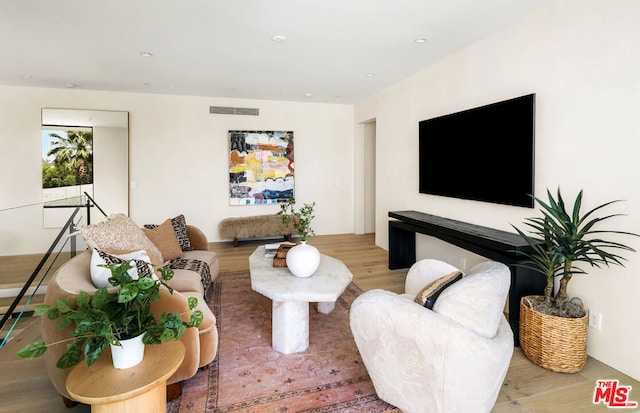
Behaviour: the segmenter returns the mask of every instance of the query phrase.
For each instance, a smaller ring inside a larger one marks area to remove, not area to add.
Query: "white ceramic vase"
[[[301,241],[301,243],[293,247],[287,252],[286,259],[287,267],[294,276],[303,278],[311,276],[317,269],[320,263],[320,254],[317,248],[311,245],[306,244],[306,241]]]
[[[119,340],[121,345],[121,346],[110,345],[113,363],[116,369],[124,369],[132,367],[138,364],[142,361],[144,354],[144,346],[143,339],[144,333],[138,336],[128,339]]]

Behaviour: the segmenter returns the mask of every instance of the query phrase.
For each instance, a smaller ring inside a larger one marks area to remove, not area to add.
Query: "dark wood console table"
[[[514,333],[515,345],[519,345],[519,311],[520,297],[528,295],[542,295],[546,284],[546,279],[540,274],[532,270],[514,265],[524,258],[515,252],[530,248],[526,242],[517,234],[436,216],[415,211],[395,211],[388,214],[391,219],[389,223],[389,269],[408,268],[416,262],[415,242],[415,233],[419,233],[432,236],[492,260],[501,262],[509,266],[511,273],[511,281],[508,304],[509,322]]]

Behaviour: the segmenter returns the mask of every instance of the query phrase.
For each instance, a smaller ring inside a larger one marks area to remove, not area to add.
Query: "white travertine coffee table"
[[[352,275],[344,263],[334,258],[321,254],[320,265],[314,274],[307,278],[297,278],[286,268],[273,267],[273,258],[265,258],[264,246],[260,246],[249,256],[251,284],[253,290],[273,300],[272,309],[272,345],[275,350],[285,354],[290,354],[305,351],[309,345],[309,303],[318,303],[317,309],[319,313],[328,314],[335,308],[335,302],[352,280]]]

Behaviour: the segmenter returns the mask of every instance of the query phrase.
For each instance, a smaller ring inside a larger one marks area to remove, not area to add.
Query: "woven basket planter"
[[[525,356],[535,364],[551,371],[565,373],[574,373],[579,371],[584,367],[587,357],[587,315],[580,318],[569,318],[554,316],[537,311],[533,309],[532,301],[545,298],[541,296],[526,296],[521,298],[520,307],[520,345]]]

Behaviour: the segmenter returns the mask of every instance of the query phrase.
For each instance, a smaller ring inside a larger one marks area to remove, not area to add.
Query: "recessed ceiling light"
[[[140,54],[139,55],[143,57],[151,57],[154,55],[150,52],[142,51],[138,53]]]
[[[285,42],[287,39],[287,37],[283,35],[275,35],[271,37],[271,39],[273,42],[280,43]]]
[[[374,77],[375,75],[375,73],[369,72],[364,75],[367,77]]]
[[[305,93],[305,95],[303,96],[308,97],[312,97],[313,96],[312,93]]]
[[[67,88],[75,88],[76,86],[76,84],[71,83],[67,83],[63,85]]]
[[[427,39],[425,38],[418,38],[413,41],[416,43],[420,43],[418,44],[425,43],[426,43]]]
[[[23,75],[22,78],[25,79],[29,79],[32,77],[29,75]]]

